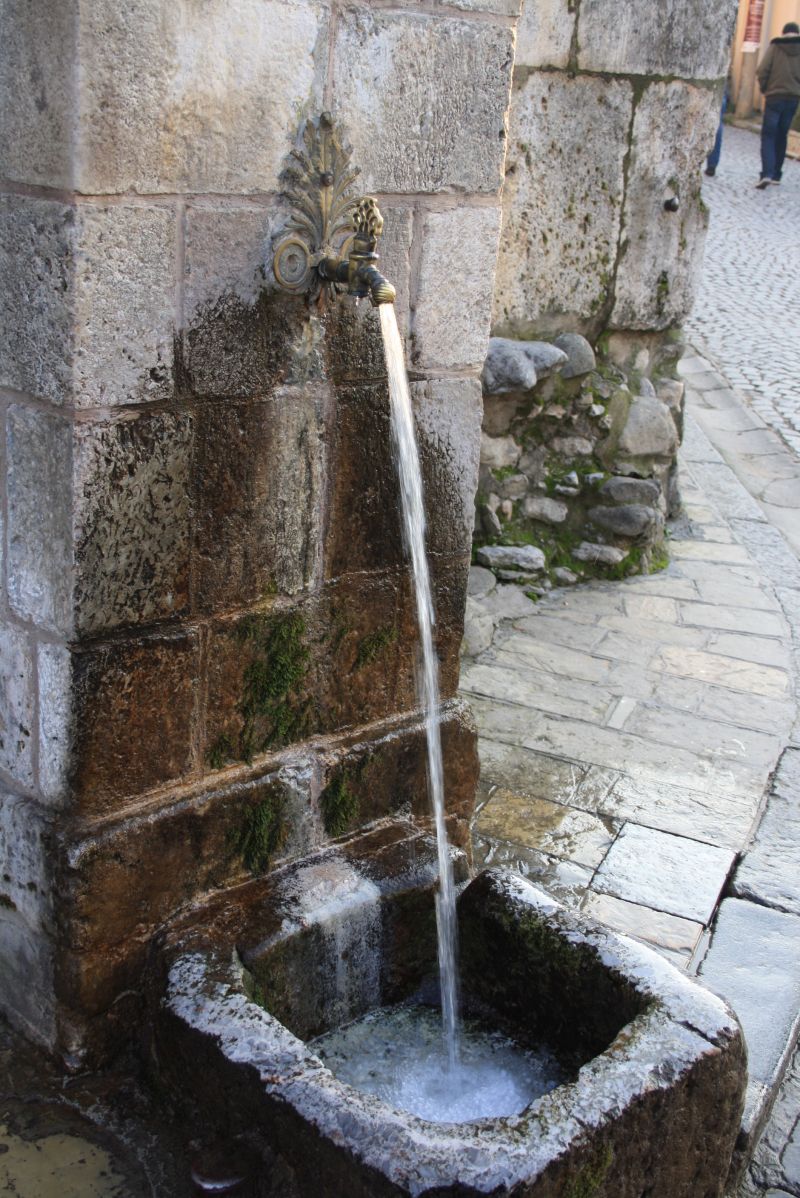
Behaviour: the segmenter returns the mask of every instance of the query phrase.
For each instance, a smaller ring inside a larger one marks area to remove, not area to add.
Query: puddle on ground
[[[463,1022],[459,1060],[453,1067],[448,1063],[442,1030],[441,1015],[439,1010],[410,1003],[373,1011],[354,1022],[310,1041],[309,1047],[339,1079],[396,1107],[433,1122],[458,1123],[516,1114],[566,1079],[563,1071],[548,1049],[524,1050],[506,1036],[471,1019]]]
[[[115,1169],[110,1155],[102,1148],[77,1135],[57,1133],[29,1139],[12,1131],[0,1110],[0,1194],[13,1195],[17,1198],[130,1198],[133,1192],[125,1179]]]

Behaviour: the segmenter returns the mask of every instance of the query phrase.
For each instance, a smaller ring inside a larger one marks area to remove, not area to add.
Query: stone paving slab
[[[796,1039],[800,1007],[800,917],[736,898],[727,898],[722,903],[709,949],[698,970],[699,978],[731,1003],[743,1027],[748,1048],[748,1066],[751,1083],[757,1084],[748,1099],[750,1121],[756,1117],[755,1108],[762,1096],[759,1084],[765,1091],[781,1080],[787,1049]]]
[[[735,858],[731,851],[687,838],[628,823],[613,842],[599,865],[592,883],[593,890],[648,907],[657,911],[706,924],[710,921]]]
[[[588,892],[581,907],[586,913],[618,931],[659,947],[668,949],[682,957],[685,967],[703,932],[703,924],[664,913],[642,905],[600,893]]]
[[[788,1195],[793,1198],[800,1194],[800,1172],[797,1168],[795,1154],[787,1150],[790,1144],[797,1145],[800,1126],[800,1052],[796,1051],[780,1087],[768,1122],[738,1192],[737,1198],[757,1198],[761,1195]]]
[[[733,879],[733,893],[740,897],[800,916],[800,749],[787,749],[780,763],[766,807],[753,842]]]

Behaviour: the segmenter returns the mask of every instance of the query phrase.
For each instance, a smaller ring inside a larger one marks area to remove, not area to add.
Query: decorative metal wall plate
[[[273,267],[276,280],[281,287],[293,292],[308,292],[310,302],[315,300],[324,286],[336,291],[335,283],[326,283],[317,270],[319,263],[326,258],[346,258],[353,229],[352,216],[359,197],[351,195],[350,189],[360,170],[350,166],[351,150],[346,144],[330,113],[324,111],[319,118],[306,120],[284,175],[284,192],[292,207],[287,229],[274,248]]]

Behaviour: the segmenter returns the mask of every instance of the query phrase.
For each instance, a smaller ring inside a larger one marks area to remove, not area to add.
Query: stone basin
[[[647,948],[567,910],[510,870],[488,870],[464,887],[459,899],[460,973],[464,1001],[524,1044],[547,1044],[566,1068],[568,1080],[515,1115],[458,1124],[433,1123],[396,1109],[334,1077],[306,1041],[379,1005],[396,1002],[430,986],[435,974],[435,848],[428,836],[395,826],[323,852],[233,894],[172,928],[161,949],[161,997],[154,1017],[157,1066],[196,1125],[255,1144],[264,1163],[256,1194],[356,1198],[410,1195],[511,1195],[552,1198],[717,1198],[723,1194],[741,1113],[746,1077],[744,1042],[735,1018],[723,1003]]]

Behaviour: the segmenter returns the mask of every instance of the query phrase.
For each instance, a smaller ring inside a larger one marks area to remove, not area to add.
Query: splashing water
[[[403,348],[393,304],[380,304],[379,309],[390,391],[392,437],[399,476],[405,545],[412,564],[422,665],[418,676],[418,692],[425,719],[428,763],[428,784],[436,831],[439,874],[439,888],[436,899],[439,968],[443,1027],[448,1062],[452,1068],[458,1059],[459,1029],[456,960],[456,923],[454,878],[445,822],[444,787],[439,712],[438,662],[433,643],[434,612],[425,546],[425,522],[421,476]]]
[[[499,1031],[489,1031],[473,1020],[466,1019],[461,1029],[460,1060],[448,1068],[438,1014],[432,1009],[409,1004],[375,1010],[344,1027],[328,1033],[311,1042],[311,1048],[338,1078],[362,1091],[374,1095],[393,1106],[434,1122],[456,1123],[517,1114],[524,1110],[534,1099],[560,1085],[566,1075],[548,1049],[523,1050]]]

